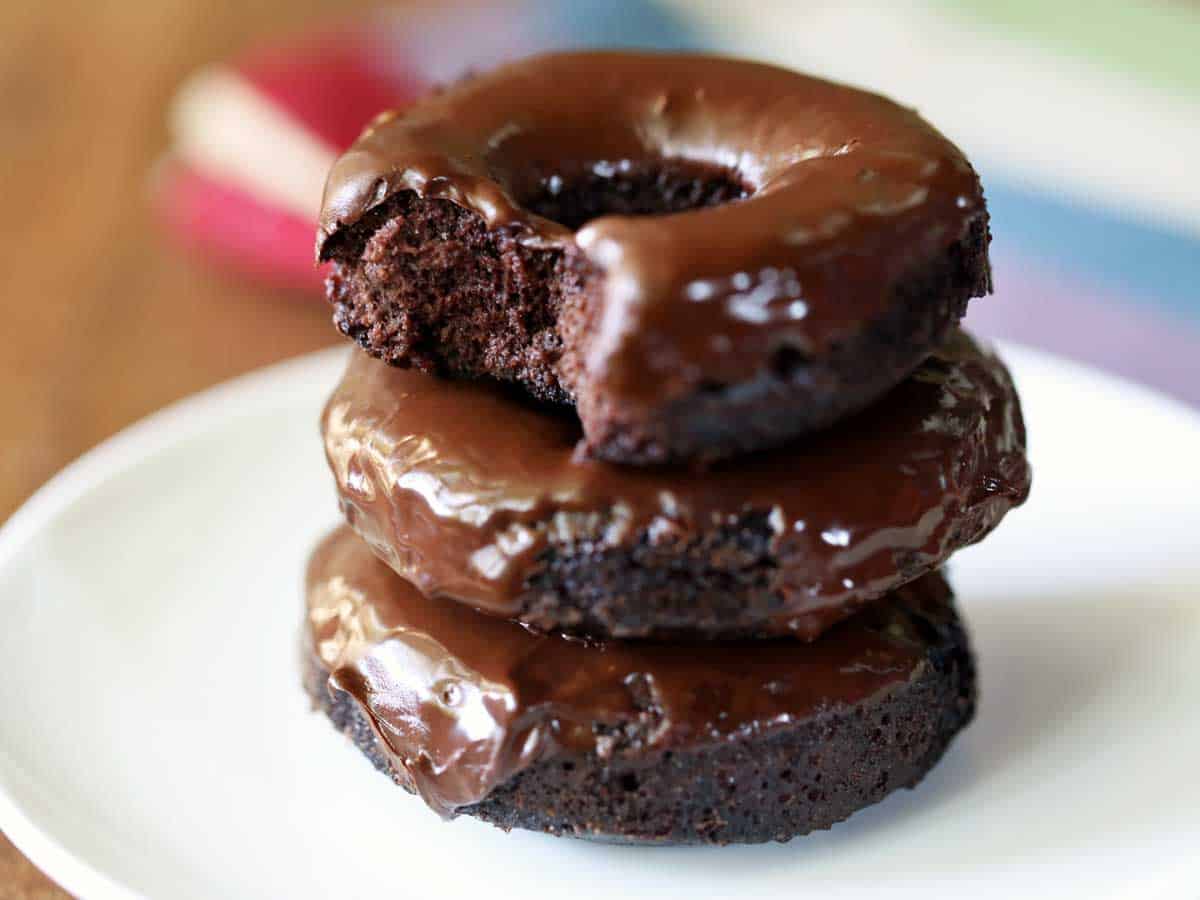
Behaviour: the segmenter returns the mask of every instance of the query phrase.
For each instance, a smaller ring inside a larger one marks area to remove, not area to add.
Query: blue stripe
[[[1071,200],[1036,191],[1009,180],[990,178],[984,175],[996,249],[1001,252],[1010,250],[1048,267],[1055,268],[1068,277],[1074,274],[1104,286],[1116,295],[1127,294],[1153,305],[1160,311],[1200,326],[1200,240],[1158,225],[1139,222]]]
[[[625,0],[619,3],[612,0],[532,0],[528,14],[548,47],[609,47],[672,50],[711,49],[711,45],[702,38],[699,30],[686,18],[650,0]]]

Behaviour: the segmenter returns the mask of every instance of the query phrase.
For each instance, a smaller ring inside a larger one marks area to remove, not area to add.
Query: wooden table
[[[334,10],[341,13],[364,4],[313,0],[247,0],[225,4],[193,0],[116,3],[0,3],[0,264],[0,520],[7,517],[32,491],[70,460],[128,423],[177,398],[241,372],[336,341],[323,306],[311,298],[272,294],[202,267],[165,244],[146,208],[146,174],[165,146],[163,110],[178,82],[197,65],[228,55],[246,43]],[[0,900],[66,896],[0,837]]]

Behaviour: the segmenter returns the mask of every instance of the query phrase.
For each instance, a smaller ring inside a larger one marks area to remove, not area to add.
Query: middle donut
[[[998,359],[959,331],[909,378],[869,410],[793,445],[730,462],[704,473],[631,468],[588,459],[575,452],[581,429],[575,417],[552,415],[496,383],[438,380],[355,354],[322,419],[325,446],[347,520],[385,562],[429,596],[449,599],[544,630],[555,629],[594,637],[723,638],[791,633],[808,641],[859,607],[940,565],[957,549],[981,539],[1028,493],[1030,478],[1020,406],[1008,373]]]

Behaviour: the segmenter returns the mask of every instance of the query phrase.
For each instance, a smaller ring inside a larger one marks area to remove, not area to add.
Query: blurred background
[[[1192,405],[1200,405],[1200,4],[1194,0],[1056,2],[1033,0],[761,0],[754,4],[698,0],[517,0],[499,3],[396,3],[247,0],[234,4],[197,0],[48,4],[0,0],[0,243],[0,521],[61,466],[127,423],[189,392],[284,357],[335,343],[310,255],[324,169],[373,112],[408,102],[432,84],[538,49],[587,45],[709,49],[768,60],[872,88],[917,108],[964,148],[982,175],[993,216],[997,296],[975,303],[968,323],[985,334],[1018,340],[1141,380]],[[63,896],[0,838],[0,898]]]

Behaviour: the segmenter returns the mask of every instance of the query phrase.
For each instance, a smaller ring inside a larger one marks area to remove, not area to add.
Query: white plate
[[[1027,350],[1009,348],[1029,419],[1036,474],[1033,499],[985,543],[956,557],[953,574],[982,659],[983,696],[978,719],[926,781],[826,833],[782,845],[722,849],[638,850],[498,831],[468,819],[445,825],[384,779],[309,706],[299,686],[297,654],[301,572],[308,549],[337,516],[316,433],[317,412],[343,365],[341,350],[290,362],[191,399],[127,431],[73,465],[34,497],[1,531],[0,825],[24,852],[69,890],[90,897],[352,897],[378,893],[421,898],[651,896],[659,898],[742,895],[755,898],[921,896],[949,888],[952,896],[1200,897],[1200,475],[1200,419],[1145,390]]]

